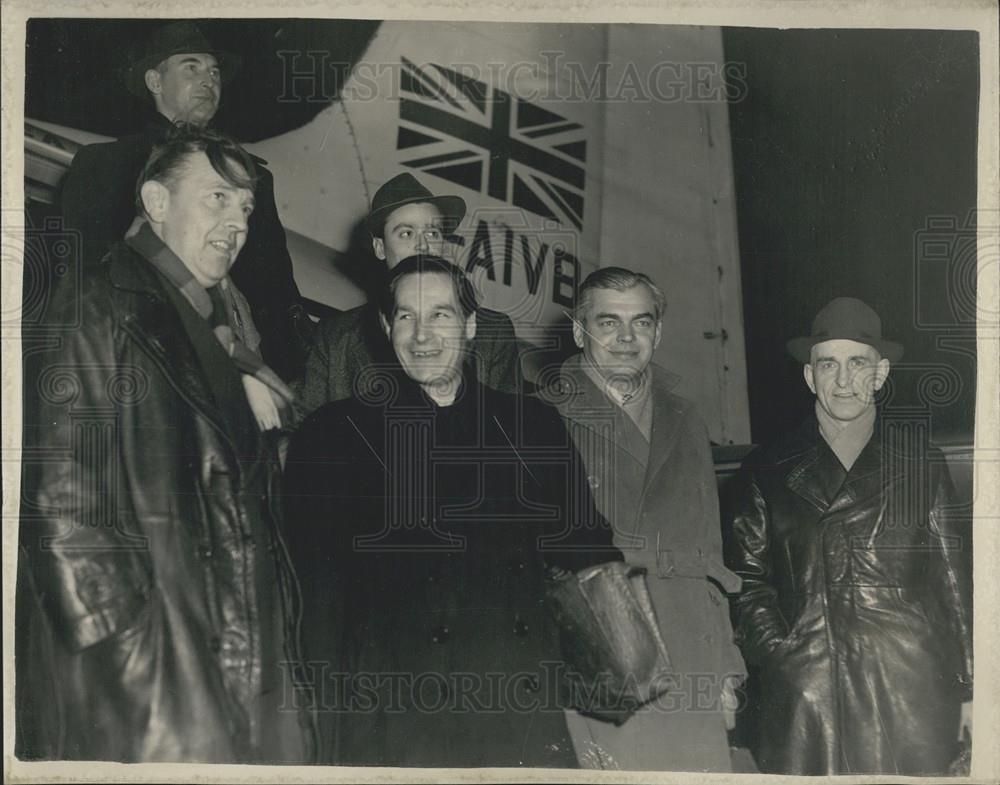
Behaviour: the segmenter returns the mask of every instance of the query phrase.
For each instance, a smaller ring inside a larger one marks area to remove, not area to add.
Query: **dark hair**
[[[473,283],[459,267],[440,257],[432,255],[419,254],[405,258],[390,271],[388,279],[379,299],[379,308],[384,317],[391,321],[395,308],[395,296],[400,280],[408,275],[421,274],[441,274],[449,277],[463,315],[466,319],[478,310],[478,296]]]
[[[214,170],[228,183],[234,187],[255,191],[258,177],[252,157],[232,138],[221,132],[187,123],[176,123],[170,128],[163,140],[155,144],[137,180],[135,190],[135,203],[139,215],[146,215],[141,195],[142,186],[149,181],[156,181],[171,189],[182,175],[188,156],[201,152],[205,153]]]
[[[574,313],[574,320],[583,321],[584,313],[590,301],[590,292],[596,289],[611,289],[621,292],[626,291],[638,285],[645,285],[650,291],[653,296],[656,320],[660,321],[666,308],[666,299],[662,291],[647,275],[618,267],[604,267],[596,270],[587,276],[579,288]]]

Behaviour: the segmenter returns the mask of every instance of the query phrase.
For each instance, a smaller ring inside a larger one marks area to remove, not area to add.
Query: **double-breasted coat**
[[[749,456],[727,495],[727,516],[733,521],[727,541],[727,560],[744,584],[735,606],[739,636],[747,661],[759,669],[761,695],[757,763],[763,771],[793,774],[886,773],[924,775],[945,773],[956,754],[960,703],[971,698],[971,644],[969,603],[971,591],[971,529],[955,516],[952,484],[941,451],[920,443],[920,430],[905,422],[892,424],[877,419],[874,434],[847,472],[820,434],[815,417],[794,432]]]
[[[303,736],[294,711],[278,711],[283,697],[281,663],[298,659],[295,623],[297,585],[277,525],[278,455],[257,430],[237,372],[209,327],[192,308],[190,322],[204,331],[204,340],[192,341],[179,308],[188,306],[143,256],[121,242],[77,287],[63,286],[53,298],[48,326],[56,340],[26,342],[25,460],[18,583],[18,755],[28,758],[211,762],[301,761]]]
[[[538,394],[559,410],[583,459],[599,510],[612,523],[615,543],[628,563],[647,568],[647,585],[676,678],[669,691],[618,727],[577,715],[569,716],[574,743],[586,765],[608,768],[655,770],[730,770],[729,748],[720,697],[724,679],[735,689],[746,674],[742,658],[734,643],[726,593],[739,589],[739,580],[723,563],[717,489],[706,429],[691,403],[671,392],[673,376],[661,368],[650,366],[652,422],[647,465],[615,439],[615,417],[627,417],[613,401],[590,380],[577,355],[564,362],[557,376]]]

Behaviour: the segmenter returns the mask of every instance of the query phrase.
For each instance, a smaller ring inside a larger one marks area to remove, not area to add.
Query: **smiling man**
[[[185,20],[158,27],[141,45],[124,74],[126,88],[152,108],[142,133],[121,137],[114,142],[89,145],[79,150],[63,182],[61,205],[67,228],[80,233],[83,268],[96,267],[113,242],[123,239],[135,218],[135,182],[154,145],[160,141],[173,123],[185,123],[208,128],[219,109],[223,88],[240,70],[241,57],[212,45],[196,24]],[[262,356],[287,380],[300,375],[311,324],[302,307],[286,245],[286,238],[274,203],[273,178],[261,159],[253,159],[257,173],[256,206],[250,218],[241,253],[231,271],[233,281],[247,300],[255,328],[247,337],[252,349],[259,343]]]
[[[651,362],[663,331],[664,295],[648,276],[617,267],[602,267],[581,284],[573,321],[573,335],[582,352],[563,363],[555,380],[539,394],[558,408],[582,457],[599,510],[614,526],[614,542],[629,563],[646,568],[648,589],[676,675],[669,691],[619,727],[572,712],[568,722],[580,764],[590,769],[727,771],[731,769],[726,729],[734,705],[733,689],[746,673],[734,642],[725,593],[739,588],[739,580],[724,567],[716,490],[707,432],[692,403],[672,392],[676,377]]]
[[[56,292],[53,308],[67,320],[79,312],[80,325],[49,348],[31,355],[25,375],[42,386],[56,368],[62,389],[33,398],[25,417],[26,446],[53,457],[26,469],[24,493],[30,504],[21,526],[20,594],[34,612],[18,618],[30,631],[18,653],[20,724],[34,734],[21,740],[22,756],[63,759],[255,763],[306,761],[307,722],[287,706],[283,664],[298,659],[292,605],[295,578],[281,541],[272,491],[280,473],[274,443],[260,430],[258,406],[281,407],[291,395],[278,377],[241,343],[224,290],[226,277],[246,240],[257,178],[252,159],[228,137],[191,126],[178,126],[155,148],[140,175],[136,205],[145,219],[137,233],[113,248],[85,280],[84,288],[66,287]]]
[[[788,350],[802,366],[806,384],[816,397],[815,414],[793,433],[750,454],[730,488],[727,516],[732,522],[726,548],[729,565],[743,579],[743,589],[735,604],[738,632],[747,661],[757,667],[760,681],[757,762],[763,772],[802,775],[858,774],[945,775],[956,756],[962,731],[971,731],[971,530],[955,517],[952,483],[941,452],[916,438],[921,432],[901,417],[878,419],[875,396],[902,355],[902,345],[883,338],[880,318],[867,304],[844,296],[828,303],[815,317],[811,335],[790,340]]]
[[[380,369],[393,364],[395,360],[379,322],[377,303],[374,297],[364,305],[331,316],[318,323],[306,361],[304,377],[296,389],[299,405],[305,415],[328,402],[346,399],[379,375]],[[388,274],[405,258],[418,254],[444,256],[448,236],[453,235],[466,213],[465,201],[456,195],[435,195],[408,173],[401,173],[383,184],[375,194],[367,221],[375,257],[385,265]],[[520,383],[520,346],[511,319],[505,314],[480,306],[477,315],[477,332],[468,344],[469,360],[474,366],[481,382],[495,389],[508,392],[518,391]]]
[[[319,699],[322,763],[412,766],[573,766],[575,762],[562,711],[554,698],[559,647],[543,605],[545,568],[573,569],[621,557],[612,546],[609,527],[595,509],[577,455],[556,412],[543,403],[480,385],[467,355],[479,325],[476,293],[462,271],[440,257],[412,256],[396,265],[380,303],[380,321],[397,362],[360,394],[319,408],[294,435],[286,464],[286,503],[291,551],[303,581],[305,649]]]

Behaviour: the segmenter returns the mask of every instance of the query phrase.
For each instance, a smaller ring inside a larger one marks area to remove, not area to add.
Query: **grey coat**
[[[584,461],[598,508],[614,527],[614,542],[630,564],[646,567],[650,595],[677,678],[676,687],[619,727],[578,716],[570,717],[570,727],[584,765],[611,768],[658,770],[729,770],[728,742],[719,700],[722,679],[740,682],[745,674],[744,662],[734,642],[725,593],[739,590],[740,580],[724,566],[716,486],[706,429],[691,403],[671,392],[671,374],[651,365],[652,431],[647,468],[614,439],[613,420],[618,407],[586,376],[579,354],[563,363],[558,377],[539,394],[559,410]]]

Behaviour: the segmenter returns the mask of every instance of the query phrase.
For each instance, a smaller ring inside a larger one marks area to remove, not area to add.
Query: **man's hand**
[[[963,741],[967,732],[970,741],[972,736],[972,722],[973,718],[972,705],[972,701],[962,703],[960,713],[960,722],[958,734],[959,741]]]
[[[722,682],[721,703],[726,729],[730,731],[735,728],[736,720],[736,712],[738,708],[738,698],[735,691],[733,678],[725,677]]]
[[[553,565],[549,565],[546,570],[546,579],[554,581],[561,581],[572,577],[573,572],[569,570]]]

